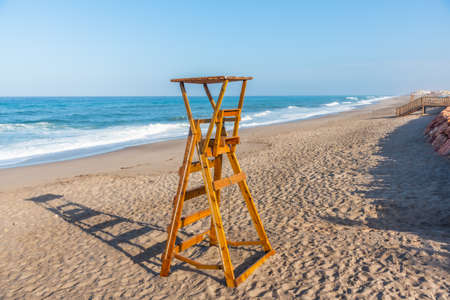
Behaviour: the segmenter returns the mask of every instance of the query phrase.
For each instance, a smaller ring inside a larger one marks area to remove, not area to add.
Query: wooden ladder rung
[[[185,257],[178,254],[174,254],[174,257],[184,262],[192,265],[199,269],[222,269],[222,267],[223,266],[219,265],[203,264],[193,260]]]
[[[211,119],[199,119],[195,120],[197,121],[201,124],[206,124],[211,122]],[[226,117],[228,118],[223,118],[223,121],[226,122],[233,122],[237,119],[234,117]],[[220,122],[215,122],[218,123]]]
[[[195,188],[185,192],[185,198],[184,200],[186,201],[204,194],[206,194],[206,191],[205,186],[202,186]]]
[[[214,190],[219,190],[230,185],[238,183],[246,179],[246,177],[245,172],[240,172],[240,173],[218,180],[214,181],[213,186],[214,184]]]
[[[185,193],[184,201],[186,201],[195,198],[204,194],[206,194],[206,191],[205,186],[201,186],[187,191]],[[173,205],[176,205],[175,200],[176,202],[177,197],[175,196],[173,199]]]
[[[256,269],[258,267],[271,256],[275,254],[276,253],[275,250],[272,250],[268,252],[251,266],[245,271],[237,278],[236,277],[235,282],[236,286],[245,281]]]
[[[194,236],[187,240],[175,246],[174,251],[176,253],[178,253],[187,249],[194,245],[195,245],[204,240],[205,236],[210,233],[210,230],[208,230],[206,231]]]
[[[189,216],[188,216],[181,218],[180,227],[181,228],[189,225],[197,221],[210,215],[211,214],[210,209],[206,209],[197,212]]]
[[[210,215],[210,210],[208,209],[204,209],[206,210],[199,211],[189,216],[183,217],[180,220],[180,222],[178,228],[186,227],[187,226],[197,221]],[[167,228],[168,232],[170,228],[170,224]]]
[[[190,170],[190,174],[191,173],[197,172],[201,170],[201,163],[198,161],[194,162],[192,162]]]
[[[191,163],[190,172],[188,173],[192,173],[201,171],[201,163],[198,161]],[[210,168],[214,166],[214,158],[213,160],[209,160],[209,166]],[[178,172],[181,177],[183,173],[183,167],[180,167]]]
[[[224,144],[230,145],[231,144],[235,145],[240,143],[240,137],[238,136],[234,136],[232,137],[224,137]]]

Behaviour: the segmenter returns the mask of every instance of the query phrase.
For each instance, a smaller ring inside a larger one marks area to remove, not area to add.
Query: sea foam
[[[0,167],[11,165],[19,164],[29,160],[34,160],[45,155],[51,161],[51,157],[59,153],[58,158],[64,151],[71,158],[75,158],[81,156],[74,152],[86,152],[101,153],[123,148],[123,146],[129,146],[171,139],[184,136],[188,127],[188,123],[165,124],[150,124],[142,126],[120,126],[103,129],[93,130],[67,129],[54,130],[51,136],[47,137],[43,136],[39,139],[27,140],[7,146],[0,146]],[[16,126],[20,128],[26,128],[30,131],[34,131],[41,125],[33,126]]]
[[[185,137],[188,132],[188,123],[184,117],[185,113],[181,99],[174,97],[158,97],[146,99],[144,98],[87,98],[29,99],[0,100],[0,112],[0,168],[11,167],[70,159],[108,152],[131,146]],[[384,97],[379,98],[372,96],[360,97],[350,96],[288,96],[284,97],[248,97],[244,107],[240,124],[243,128],[287,122],[347,111],[388,98]],[[206,118],[210,116],[210,111],[205,110],[207,99],[195,99],[191,102],[194,115]],[[224,106],[232,104],[226,102],[231,99],[224,98]],[[206,129],[207,124],[203,124],[202,128]],[[229,123],[226,129],[230,129]]]

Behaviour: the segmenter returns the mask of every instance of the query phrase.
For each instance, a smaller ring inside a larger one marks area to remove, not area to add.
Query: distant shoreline
[[[172,140],[127,147],[115,151],[74,159],[38,164],[34,165],[0,169],[0,191],[12,189],[49,182],[59,179],[89,174],[95,174],[109,172],[117,172],[123,174],[134,174],[141,173],[156,175],[167,172],[178,170],[183,153],[185,142],[184,137]],[[319,117],[276,124],[241,129],[242,144],[239,148],[241,156],[251,151],[264,148],[265,145],[253,140],[259,137],[265,137],[291,131],[300,128],[323,126],[328,120],[337,119],[343,119],[369,111],[383,107],[393,108],[397,105],[408,101],[408,96],[398,96],[350,111],[318,116]]]
[[[44,100],[35,102],[20,100],[17,106],[14,97],[7,100],[0,98],[0,103],[5,104],[11,117],[6,117],[4,124],[0,124],[0,142],[5,142],[4,147],[0,149],[0,169],[7,169],[66,161],[104,154],[132,147],[185,138],[188,128],[184,107],[177,97],[117,97],[113,99],[106,97],[96,97],[94,102],[91,98],[77,97],[53,97],[61,100],[54,103],[44,97],[32,97]],[[247,108],[241,122],[241,128],[250,128],[301,121],[363,108],[374,103],[387,100],[393,96],[343,96],[325,95],[321,96],[273,96],[249,97]],[[197,110],[202,106],[193,102]],[[24,111],[19,117],[13,114]],[[148,98],[144,102],[140,98]],[[234,97],[230,97],[232,102]]]

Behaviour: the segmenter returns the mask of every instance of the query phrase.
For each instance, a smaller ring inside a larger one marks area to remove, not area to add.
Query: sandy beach
[[[450,284],[450,160],[437,155],[423,137],[423,131],[438,110],[431,110],[425,117],[417,114],[399,118],[394,118],[394,107],[408,101],[408,97],[398,97],[356,110],[315,119],[243,130],[238,155],[272,246],[277,252],[240,286],[234,289],[226,287],[222,272],[198,270],[175,259],[170,277],[160,278],[161,257],[167,236],[166,228],[170,219],[172,198],[175,194],[185,141],[177,140],[135,147],[91,157],[49,164],[0,170],[0,299],[101,299],[105,298],[162,299],[292,299],[298,297],[306,299],[449,299]],[[229,188],[223,191],[222,212],[225,230],[232,239],[255,239],[255,234],[236,188]],[[217,250],[204,243],[185,252],[186,256],[210,263],[218,263]],[[239,273],[259,252],[250,246],[231,250],[233,263]],[[184,229],[180,237],[186,238],[206,228],[211,221],[207,218]],[[201,197],[187,203],[187,213],[207,207],[206,197]],[[198,184],[201,177],[197,174],[192,185]],[[224,172],[230,174],[230,167],[226,165]]]

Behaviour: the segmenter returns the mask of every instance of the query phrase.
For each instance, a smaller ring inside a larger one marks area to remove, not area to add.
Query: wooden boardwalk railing
[[[450,97],[437,97],[423,96],[397,108],[396,109],[396,116],[402,116],[410,114],[417,111],[422,110],[423,115],[425,113],[426,107],[439,107],[450,106]]]

